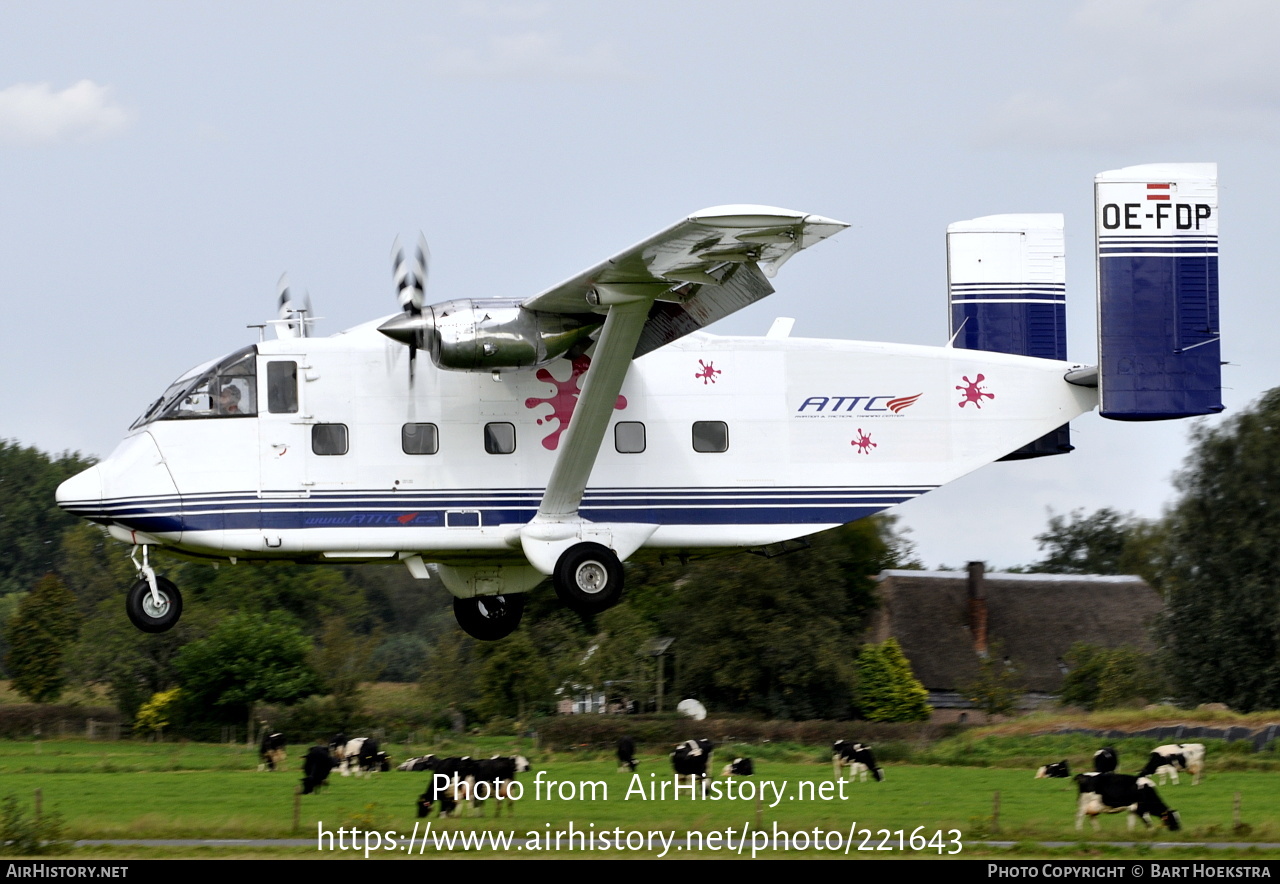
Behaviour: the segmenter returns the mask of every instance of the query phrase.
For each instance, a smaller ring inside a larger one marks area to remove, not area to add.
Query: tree
[[[477,679],[478,696],[477,710],[483,718],[516,718],[523,720],[542,703],[549,703],[556,686],[551,679],[546,662],[533,643],[527,630],[518,630],[501,642],[484,642],[479,645],[480,666]]]
[[[1111,508],[1102,508],[1087,516],[1082,509],[1073,510],[1069,515],[1051,514],[1047,530],[1035,537],[1040,550],[1046,554],[1044,559],[1025,568],[1029,572],[1076,574],[1094,574],[1111,575],[1131,573],[1127,568],[1126,551],[1131,533],[1139,522],[1132,514],[1123,514]]]
[[[9,647],[6,664],[11,675],[13,688],[34,703],[56,702],[67,681],[65,661],[67,651],[78,635],[80,618],[75,599],[57,575],[49,572],[38,582],[32,592],[22,600],[6,629],[6,637]]]
[[[910,664],[896,639],[890,638],[883,643],[864,645],[859,652],[856,663],[858,684],[857,701],[862,717],[875,721],[926,721],[932,709],[927,702],[928,692],[911,671]]]
[[[890,638],[883,643],[864,645],[857,658],[858,690],[858,704],[863,717],[872,721],[892,721],[903,722],[928,720],[932,710],[928,703],[928,692],[913,674],[909,662],[896,639]]]
[[[890,520],[871,517],[811,537],[811,548],[771,559],[742,555],[710,558],[678,573],[666,610],[659,616],[660,634],[676,637],[676,688],[681,696],[698,698],[715,710],[749,712],[787,719],[847,718],[852,714],[856,677],[854,663],[865,618],[877,604],[873,575],[898,563],[900,548]]]
[[[289,616],[279,612],[265,614],[237,614],[223,620],[207,638],[192,642],[181,649],[175,662],[186,707],[202,719],[225,722],[244,722],[252,705],[259,702],[289,704],[321,690],[324,683],[308,663],[312,643]]]
[[[964,696],[979,709],[989,715],[1000,715],[1012,713],[1016,710],[1019,699],[1026,691],[1021,679],[1021,669],[1005,657],[1002,642],[992,642],[988,654],[979,660],[979,677],[963,688]]]
[[[363,685],[376,679],[380,669],[372,660],[381,636],[360,636],[352,632],[344,617],[332,616],[326,619],[317,645],[311,652],[309,660],[313,670],[322,675],[325,686],[332,697],[336,720],[333,727],[344,731],[355,718],[361,707],[361,691]]]
[[[0,559],[0,595],[29,588],[44,574],[55,569],[59,540],[64,530],[77,522],[76,518],[57,507],[54,493],[61,482],[91,465],[92,461],[67,452],[55,459],[34,448],[19,446],[16,441],[0,440],[0,547],[5,553]]]
[[[1079,706],[1089,710],[1112,708],[1134,705],[1157,698],[1163,693],[1161,680],[1154,670],[1149,655],[1128,647],[1108,648],[1079,642],[1072,645],[1064,658],[1069,668],[1059,700],[1064,705]]]
[[[1280,387],[1265,394],[1257,404],[1215,427],[1202,421],[1191,432],[1193,448],[1175,482],[1182,496],[1167,517],[1165,614],[1159,627],[1167,651],[1164,663],[1181,698],[1194,703],[1221,702],[1241,711],[1280,708],[1280,575],[1276,574],[1280,545]]]

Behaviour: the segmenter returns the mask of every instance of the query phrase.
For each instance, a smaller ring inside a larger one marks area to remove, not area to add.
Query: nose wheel
[[[553,581],[558,597],[568,606],[582,614],[600,613],[618,603],[622,595],[624,578],[622,566],[616,554],[605,546],[594,543],[579,543],[563,553],[556,564]]]
[[[178,621],[182,612],[182,597],[176,585],[166,578],[159,576],[154,577],[157,591],[153,594],[149,581],[144,578],[137,580],[129,589],[126,600],[126,611],[130,620],[138,630],[150,633],[160,633],[170,630]]]

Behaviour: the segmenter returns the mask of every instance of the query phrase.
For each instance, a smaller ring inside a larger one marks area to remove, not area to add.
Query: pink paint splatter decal
[[[855,447],[858,454],[865,454],[869,455],[871,453],[870,449],[878,447],[877,443],[872,442],[869,434],[865,434],[861,428],[857,428],[858,438],[852,440],[850,444]]]
[[[590,358],[584,355],[572,360],[570,374],[566,380],[558,380],[547,367],[539,369],[536,374],[537,379],[551,384],[555,391],[547,398],[530,397],[525,400],[525,408],[534,409],[544,405],[551,405],[551,412],[537,419],[539,426],[556,420],[556,426],[541,442],[548,451],[557,449],[560,437],[568,426],[580,394],[580,380],[590,364]],[[615,409],[623,409],[628,405],[625,396],[619,395],[615,404]]]
[[[696,372],[694,378],[702,378],[704,385],[716,382],[716,376],[723,374],[721,370],[714,369],[714,362],[705,363],[699,358],[700,371]]]
[[[955,389],[962,392],[962,397],[958,405],[962,408],[969,403],[974,403],[980,410],[982,403],[982,398],[995,399],[994,394],[983,392],[981,385],[985,378],[984,374],[978,373],[972,382],[967,376],[961,376],[965,384],[956,386]]]

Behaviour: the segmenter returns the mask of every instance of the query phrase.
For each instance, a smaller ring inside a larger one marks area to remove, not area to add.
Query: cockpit
[[[158,420],[173,420],[207,418],[251,417],[257,414],[256,391],[256,347],[250,345],[222,359],[202,364],[190,370],[167,388],[129,428],[136,429]]]

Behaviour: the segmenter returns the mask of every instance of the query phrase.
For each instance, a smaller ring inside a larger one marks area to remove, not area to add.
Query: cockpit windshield
[[[188,372],[168,387],[162,396],[150,405],[130,428],[135,429],[157,420],[256,416],[256,346],[248,346],[214,363],[206,363]]]

